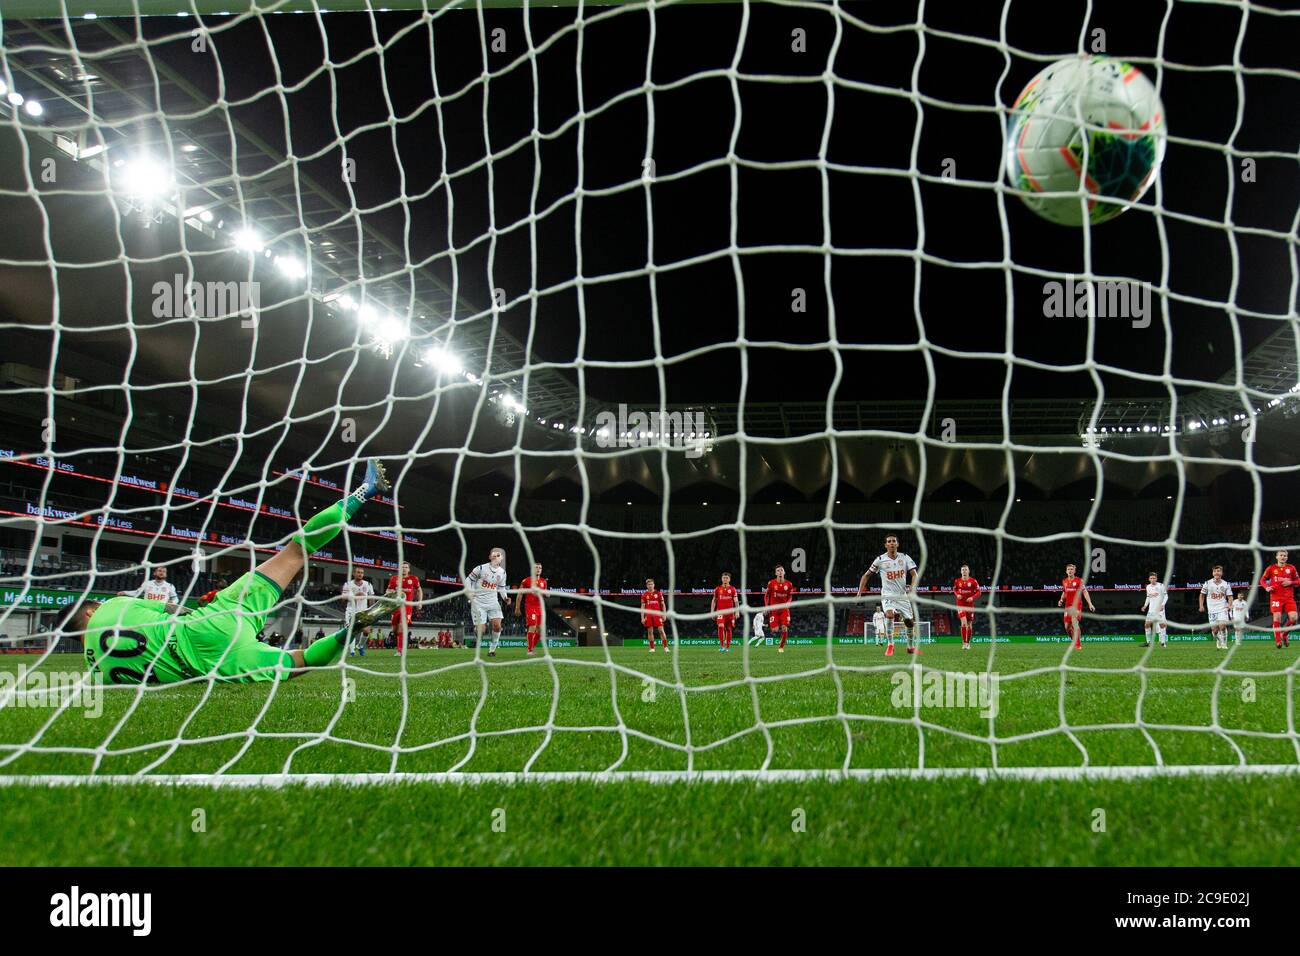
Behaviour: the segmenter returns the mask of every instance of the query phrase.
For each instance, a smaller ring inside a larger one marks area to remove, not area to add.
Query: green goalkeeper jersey
[[[114,597],[99,607],[91,617],[85,638],[85,657],[92,672],[98,671],[109,683],[172,683],[194,676],[177,650],[176,643],[183,617],[168,611],[166,601],[125,597]]]
[[[256,640],[266,618],[281,596],[278,584],[254,570],[221,591],[209,605],[196,612],[180,615],[168,610],[165,602],[117,596],[103,603],[91,616],[85,637],[85,656],[91,672],[99,672],[108,683],[171,683],[208,675],[222,681],[264,681],[284,678],[294,666],[292,655]]]

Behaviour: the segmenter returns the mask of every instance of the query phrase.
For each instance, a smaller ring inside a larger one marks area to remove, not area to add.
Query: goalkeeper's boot
[[[383,596],[379,598],[367,609],[358,613],[354,616],[352,629],[353,633],[375,625],[383,618],[402,608],[405,602],[405,595],[395,589],[389,589]]]
[[[369,459],[367,463],[366,473],[362,485],[358,488],[357,493],[367,500],[376,494],[387,491],[392,487],[387,478],[384,466],[378,459]]]

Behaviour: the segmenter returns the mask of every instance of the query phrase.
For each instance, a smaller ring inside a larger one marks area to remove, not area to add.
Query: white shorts
[[[1166,618],[1164,613],[1159,611],[1155,612],[1148,611],[1145,618],[1146,623],[1167,624]]]
[[[1208,612],[1208,620],[1211,625],[1226,625],[1229,621],[1229,612],[1225,610],[1220,611],[1212,611]]]
[[[907,620],[914,620],[911,601],[889,598],[882,599],[882,609],[887,613],[892,610]]]
[[[476,602],[471,602],[471,617],[474,625],[484,625],[490,620],[499,620],[503,618],[500,602],[494,599],[491,605],[483,605]]]
[[[1241,630],[1245,628],[1246,624],[1246,620],[1239,618],[1234,618],[1232,623],[1235,629]]]

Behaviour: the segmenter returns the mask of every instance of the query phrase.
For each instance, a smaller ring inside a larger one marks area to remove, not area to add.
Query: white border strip
[[[756,783],[867,782],[896,779],[919,780],[969,778],[984,782],[1002,779],[1028,781],[1130,780],[1194,776],[1300,776],[1300,764],[1274,765],[1239,765],[1020,767],[1010,768],[891,768],[836,770],[746,770],[676,771],[421,773],[193,774],[107,775],[0,775],[0,787],[54,787],[155,785],[220,789],[343,786],[347,787],[404,784],[450,784],[454,785],[580,783],[615,784],[633,782],[655,784],[721,783],[745,781]]]

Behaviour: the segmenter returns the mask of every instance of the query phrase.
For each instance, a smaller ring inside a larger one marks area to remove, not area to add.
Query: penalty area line
[[[1194,776],[1300,776],[1300,764],[1264,764],[1256,765],[1195,765],[975,768],[891,768],[836,770],[756,770],[556,772],[463,772],[337,773],[93,775],[0,775],[0,787],[138,786],[142,785],[211,788],[360,787],[411,784],[459,785],[577,783],[618,784],[624,783],[679,784],[746,782],[758,783],[865,782],[900,780],[974,779],[985,783],[999,780],[1032,781],[1132,780]]]

